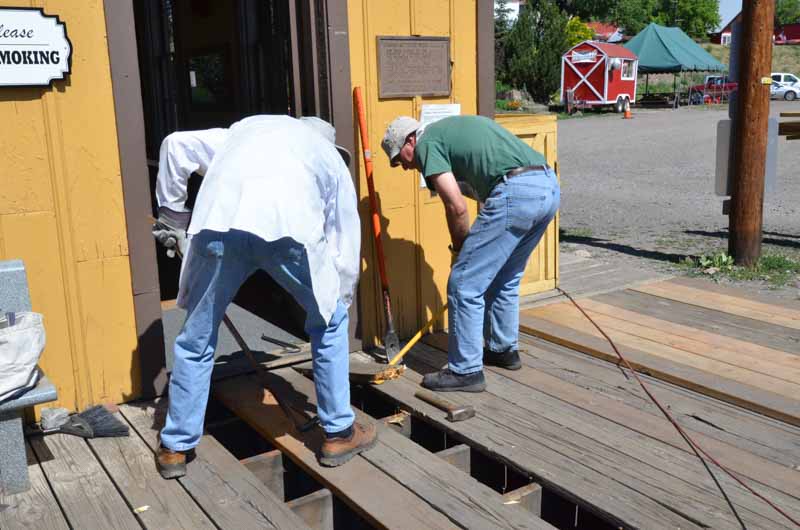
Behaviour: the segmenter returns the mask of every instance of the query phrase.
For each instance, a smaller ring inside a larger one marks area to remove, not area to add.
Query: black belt
[[[532,165],[530,166],[519,167],[511,170],[504,176],[507,178],[511,178],[520,174],[532,171],[545,171],[550,168],[546,165]]]

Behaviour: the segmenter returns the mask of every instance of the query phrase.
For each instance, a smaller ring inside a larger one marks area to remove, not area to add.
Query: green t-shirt
[[[429,177],[445,172],[452,172],[460,183],[467,183],[475,192],[477,200],[485,201],[493,188],[509,171],[519,167],[547,164],[545,158],[523,141],[491,119],[481,116],[452,116],[427,125],[417,139],[414,155],[429,189],[434,190]]]

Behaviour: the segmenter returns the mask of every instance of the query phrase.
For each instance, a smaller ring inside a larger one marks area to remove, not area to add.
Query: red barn
[[[621,112],[630,106],[630,103],[635,101],[638,64],[638,57],[628,49],[620,45],[591,41],[585,41],[570,49],[562,56],[561,101],[569,107],[614,106],[617,112]]]

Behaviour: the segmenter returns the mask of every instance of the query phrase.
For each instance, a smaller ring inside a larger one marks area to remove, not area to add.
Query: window
[[[623,60],[621,76],[623,80],[630,80],[634,79],[634,60]]]
[[[731,41],[731,35],[729,34],[722,34],[721,37],[721,44],[724,46],[729,46]]]
[[[785,77],[785,82],[794,84],[798,82],[798,78],[795,76],[791,74],[787,74]]]
[[[774,74],[771,76],[773,81],[780,83],[781,81],[781,74]]]

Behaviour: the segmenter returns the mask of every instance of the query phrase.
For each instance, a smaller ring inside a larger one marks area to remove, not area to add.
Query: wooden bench
[[[24,408],[56,400],[57,394],[55,386],[42,374],[36,386],[15,398],[0,402],[0,438],[4,443],[0,445],[0,490],[6,494],[12,494],[27,491],[30,486],[22,420]],[[21,260],[0,261],[0,311],[31,311],[30,300],[24,265]]]

